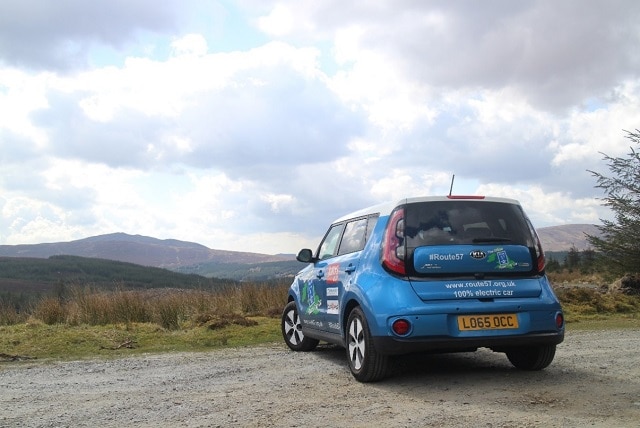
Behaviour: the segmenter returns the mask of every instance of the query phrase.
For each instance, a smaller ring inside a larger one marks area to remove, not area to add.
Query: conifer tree
[[[602,189],[605,194],[603,205],[609,207],[614,215],[614,220],[601,219],[602,225],[598,226],[601,236],[588,235],[588,239],[595,250],[599,252],[604,259],[608,269],[615,273],[624,274],[640,274],[640,132],[636,128],[636,132],[628,132],[625,136],[633,143],[626,157],[612,157],[603,153],[604,159],[609,169],[610,174],[606,175],[598,172],[589,171],[597,180],[596,188]]]

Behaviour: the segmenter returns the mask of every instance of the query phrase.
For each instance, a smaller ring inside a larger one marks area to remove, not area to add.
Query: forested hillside
[[[214,278],[207,278],[194,274],[184,274],[160,268],[142,266],[131,263],[100,259],[74,256],[53,256],[46,259],[36,258],[0,257],[0,293],[45,293],[50,292],[56,288],[77,285],[107,289],[124,288],[196,288],[209,289],[228,284],[233,281]]]

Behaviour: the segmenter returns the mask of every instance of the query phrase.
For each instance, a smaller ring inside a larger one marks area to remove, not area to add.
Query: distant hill
[[[90,286],[99,289],[128,289],[179,288],[216,289],[233,283],[232,281],[175,272],[160,268],[143,266],[136,264],[110,260],[64,255],[47,258],[7,257],[0,257],[0,303],[7,293],[20,294],[49,293],[61,287],[84,286]]]
[[[104,259],[131,263],[174,270],[187,266],[193,266],[208,263],[214,263],[218,264],[231,263],[250,264],[293,260],[294,256],[276,255],[270,255],[255,253],[219,250],[211,249],[199,244],[171,239],[164,240],[138,235],[131,235],[123,233],[113,233],[67,242],[17,245],[0,245],[0,257],[20,257],[47,258],[58,255],[70,255],[83,257]]]
[[[293,260],[283,261],[259,263],[205,263],[197,265],[181,267],[176,269],[177,272],[201,275],[207,277],[211,277],[241,281],[260,281],[284,278],[293,278],[297,272],[306,266],[306,264]]]
[[[291,277],[305,265],[297,262],[293,255],[270,255],[255,253],[211,249],[200,244],[171,239],[163,240],[145,236],[114,233],[67,242],[18,245],[0,245],[0,257],[42,258],[46,259],[52,256],[66,255],[109,260],[165,269],[187,274],[196,274],[201,276],[246,281],[256,281],[287,277]],[[549,252],[566,252],[574,245],[579,251],[589,248],[585,233],[597,235],[598,230],[595,225],[585,224],[572,224],[567,225],[539,228],[538,231],[544,251]]]
[[[589,224],[568,224],[564,225],[539,228],[537,230],[544,251],[557,252],[568,251],[573,245],[577,250],[582,251],[591,247],[587,239],[586,234],[597,236],[599,235],[599,230],[595,225]]]

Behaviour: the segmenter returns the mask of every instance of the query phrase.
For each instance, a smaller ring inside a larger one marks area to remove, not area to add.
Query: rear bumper
[[[404,339],[398,337],[384,336],[376,336],[372,338],[375,349],[381,354],[390,355],[395,355],[424,352],[452,352],[474,350],[481,347],[490,348],[496,351],[500,351],[515,347],[548,345],[559,344],[564,340],[564,331],[559,332],[539,333],[532,334],[489,337],[432,337]]]

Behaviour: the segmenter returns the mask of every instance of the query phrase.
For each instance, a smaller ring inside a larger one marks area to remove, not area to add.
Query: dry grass
[[[0,301],[0,325],[9,325],[16,324],[22,322],[26,319],[24,315],[19,312],[15,307],[5,302]]]
[[[141,323],[154,323],[165,329],[176,330],[186,326],[202,325],[204,320],[218,320],[228,318],[237,323],[238,317],[257,316],[279,316],[286,300],[288,283],[268,284],[254,284],[231,285],[217,291],[175,289],[129,290],[106,291],[96,290],[89,287],[74,287],[66,298],[54,297],[45,297],[33,304],[29,310],[18,313],[12,307],[0,306],[0,325],[10,325],[34,319],[48,325],[63,324],[74,326],[79,325],[107,325]]]
[[[66,296],[41,298],[26,310],[17,311],[13,306],[0,302],[0,353],[12,356],[64,359],[153,352],[201,351],[219,347],[251,345],[281,340],[279,316],[286,301],[288,283],[272,284],[244,284],[226,287],[214,292],[198,290],[170,289],[101,291],[86,287],[74,287]],[[572,329],[609,328],[640,328],[640,296],[630,296],[594,277],[578,277],[574,276],[551,277],[551,281],[564,307],[567,321]]]
[[[599,274],[582,275],[565,271],[550,273],[549,278],[562,305],[568,323],[600,319],[602,320],[615,315],[632,319],[640,318],[640,296],[627,293],[619,287],[620,279],[612,279]]]
[[[128,325],[136,323],[151,323],[167,330],[176,330],[193,327],[209,326],[213,329],[228,325],[242,325],[241,319],[258,316],[267,317],[279,317],[285,302],[289,282],[277,283],[249,283],[226,286],[216,291],[176,289],[126,290],[108,291],[96,290],[89,287],[73,287],[65,297],[46,297],[34,303],[29,310],[19,312],[10,306],[0,304],[0,325],[14,325],[32,319],[48,325]],[[618,281],[611,282],[597,274],[586,275],[564,272],[554,272],[548,276],[565,310],[569,322],[596,315],[617,314],[640,316],[640,296],[627,295],[614,286]]]

